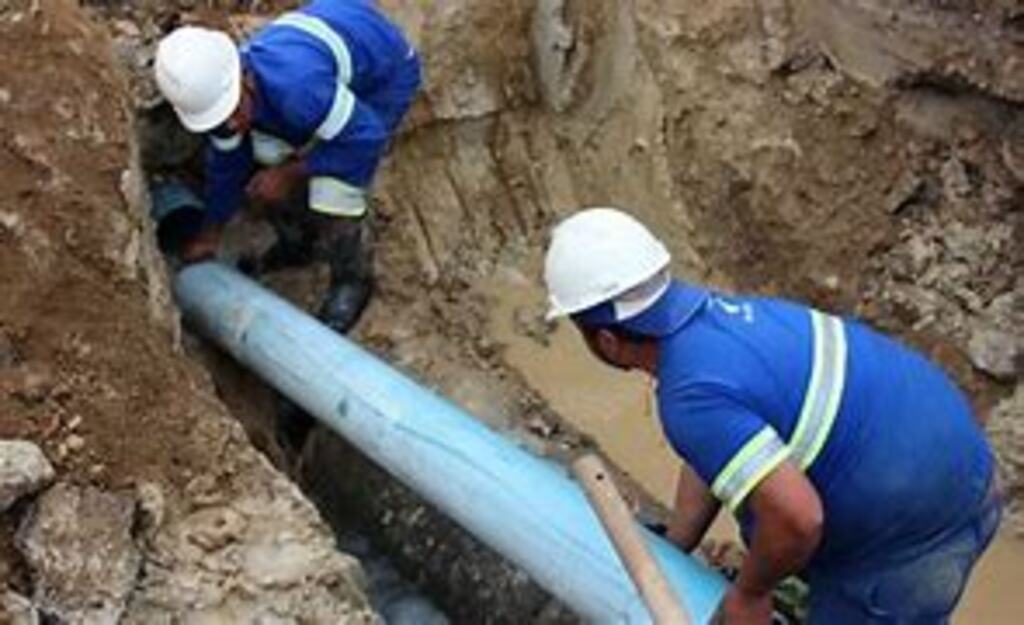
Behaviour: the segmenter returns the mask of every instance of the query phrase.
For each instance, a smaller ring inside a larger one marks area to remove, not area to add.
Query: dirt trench
[[[1009,3],[868,2],[826,1],[688,2],[670,10],[655,2],[544,1],[439,3],[428,10],[400,2],[383,2],[415,36],[427,62],[424,93],[378,180],[376,209],[381,218],[380,297],[359,332],[364,342],[458,397],[460,375],[445,374],[448,359],[486,371],[490,361],[509,362],[488,326],[509,291],[539,285],[539,260],[548,224],[583,205],[627,206],[670,242],[678,275],[726,289],[782,295],[858,316],[930,354],[968,390],[1000,454],[1011,496],[1013,521],[1021,486],[1022,262],[1022,104],[1013,68],[1022,61],[1020,12]],[[542,295],[535,289],[509,310],[516,335],[535,338],[538,350],[545,347]],[[850,54],[849,38],[874,55],[864,59]]]
[[[678,275],[724,288],[795,297],[838,312],[856,314],[931,354],[967,388],[998,449],[1011,498],[1006,535],[1020,527],[1021,457],[1020,350],[1020,106],[1009,67],[1019,59],[1016,13],[1000,4],[984,10],[924,3],[754,2],[690,2],[671,11],[654,2],[441,2],[431,7],[384,1],[416,39],[426,61],[425,90],[380,176],[375,192],[379,229],[379,295],[356,333],[362,342],[540,453],[558,455],[581,445],[598,444],[656,501],[668,500],[675,462],[647,418],[652,406],[643,381],[619,380],[589,370],[570,332],[543,324],[538,265],[547,225],[582,205],[609,204],[628,207],[670,240]],[[390,549],[420,563],[420,578],[430,584],[430,551],[409,547],[403,517],[381,510],[370,523],[397,516],[398,528],[381,532]],[[323,271],[272,275],[267,283],[312,308]],[[998,575],[981,576],[994,591],[965,618],[998,623],[1007,611],[990,617],[983,607],[1005,601],[1006,587]],[[306,470],[320,475],[330,445],[319,434],[304,457]],[[323,506],[345,485],[322,476],[307,484]],[[408,506],[411,530],[437,522],[413,500]],[[1022,550],[1012,541],[998,557],[1014,572]],[[963,31],[971,35],[961,47],[941,44]]]
[[[361,341],[543,454],[596,442],[656,500],[666,501],[673,465],[655,431],[636,422],[652,409],[641,381],[620,382],[584,369],[570,333],[543,324],[538,269],[546,228],[553,220],[587,204],[627,206],[670,240],[678,275],[724,288],[794,297],[837,312],[855,314],[932,355],[968,389],[998,451],[1010,498],[1004,545],[992,556],[1003,568],[980,571],[963,613],[964,622],[1011,622],[1016,611],[1006,582],[1021,566],[1021,548],[1010,537],[1021,528],[1022,458],[1021,354],[1021,107],[1009,68],[1020,59],[1017,13],[1011,7],[905,2],[690,2],[671,10],[655,2],[441,3],[431,8],[384,2],[416,37],[427,62],[425,90],[375,189],[380,220],[379,296],[356,334]],[[284,275],[269,283],[311,306],[308,281]],[[875,56],[850,55],[849,36]],[[401,550],[405,539],[399,530],[392,547]],[[942,45],[957,36],[963,45]]]
[[[627,432],[585,401],[597,376],[586,370],[560,387],[545,386],[535,363],[572,349],[572,335],[542,323],[537,266],[547,225],[583,204],[627,206],[671,243],[677,274],[724,288],[790,296],[863,317],[932,354],[969,389],[997,447],[1011,498],[1010,525],[1020,528],[1024,477],[1024,407],[1021,403],[1021,187],[1024,182],[1024,123],[1021,116],[1019,11],[1010,3],[877,2],[692,0],[669,8],[652,0],[551,0],[384,2],[416,41],[426,63],[426,85],[375,185],[379,293],[355,335],[361,342],[531,448],[555,457],[581,445],[599,444],[634,481],[643,500],[664,502],[671,459],[638,464],[636,455],[658,449],[656,435],[638,451],[621,440]],[[155,564],[196,531],[185,520],[216,529],[211,549],[225,557],[274,534],[228,528],[259,526],[256,502],[288,502],[287,522],[309,529],[298,542],[328,553],[333,543],[310,507],[252,449],[221,403],[243,424],[250,439],[302,485],[340,536],[352,525],[367,528],[413,581],[437,594],[458,622],[557,622],[570,618],[525,579],[323,431],[315,432],[298,458],[275,449],[270,396],[247,374],[186,336],[186,348],[213,376],[182,357],[177,324],[140,196],[130,122],[134,106],[155,104],[146,51],[164,29],[185,19],[245,30],[288,3],[99,2],[101,27],[86,22],[73,2],[0,2],[0,42],[18,52],[0,67],[0,219],[2,436],[40,440],[65,480],[134,494],[142,484],[158,484],[168,519],[146,561]],[[369,618],[355,562],[324,555],[342,574],[285,587],[289,597],[322,590],[355,618]],[[128,603],[164,611],[260,609],[230,594],[160,594],[159,581]],[[268,285],[311,309],[324,283],[323,267],[267,276]],[[32,595],[34,583],[13,544],[13,520],[0,522],[0,571],[17,592]],[[618,385],[616,415],[651,411],[641,382]],[[210,573],[206,548],[175,564],[212,585],[237,572]],[[236,225],[238,245],[265,245],[269,234],[261,224]],[[196,146],[184,137],[142,160],[180,158]],[[136,79],[118,77],[101,31],[109,31],[115,53]],[[1005,623],[982,609],[971,622]]]

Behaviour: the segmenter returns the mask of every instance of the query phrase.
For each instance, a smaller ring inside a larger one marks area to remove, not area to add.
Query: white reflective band
[[[739,450],[717,476],[711,487],[713,494],[731,510],[735,512],[749,493],[774,469],[788,457],[790,451],[771,427],[766,426]]]
[[[309,191],[309,205],[312,210],[320,213],[337,216],[354,218],[363,216],[367,209],[366,193],[363,189],[350,185],[339,179],[331,177],[315,177],[310,180]]]
[[[253,129],[251,133],[254,159],[261,165],[273,167],[282,164],[295,153],[294,147],[278,137]]]
[[[839,410],[845,381],[847,353],[847,346],[843,322],[838,318],[811,309],[811,318],[813,333],[813,362],[811,376],[805,394],[800,416],[789,443],[790,450],[794,459],[802,469],[806,470],[814,461],[823,447],[832,428]]]
[[[317,137],[326,140],[331,140],[342,130],[351,116],[355,103],[355,97],[348,88],[352,75],[352,66],[350,53],[342,38],[324,21],[316,17],[301,12],[291,12],[283,15],[272,23],[277,26],[286,26],[298,29],[318,39],[328,47],[335,59],[337,72],[336,81],[336,91],[330,110],[315,133]]]
[[[243,143],[243,136],[240,134],[236,134],[226,138],[219,137],[215,135],[211,134],[209,136],[211,143],[216,150],[223,152],[228,152],[236,149]]]
[[[339,82],[330,111],[316,131],[316,136],[326,141],[330,141],[342,131],[350,118],[354,109],[356,101],[354,95],[345,84]]]
[[[329,25],[319,18],[301,12],[290,12],[284,14],[272,23],[273,25],[288,26],[301,30],[318,39],[330,49],[335,59],[338,73],[337,78],[340,83],[347,84],[351,82],[352,68],[350,53],[346,45],[342,39]]]

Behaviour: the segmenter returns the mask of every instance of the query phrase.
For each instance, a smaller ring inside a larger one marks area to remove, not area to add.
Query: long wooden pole
[[[602,461],[595,454],[585,454],[572,463],[573,472],[583,487],[587,497],[606,531],[657,625],[691,625],[691,620],[647,548],[626,503],[618,491],[610,474]]]

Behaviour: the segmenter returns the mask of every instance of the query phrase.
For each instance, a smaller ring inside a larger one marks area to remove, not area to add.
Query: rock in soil
[[[49,484],[55,477],[53,468],[39,447],[28,441],[0,441],[0,513],[4,512],[19,498],[37,492]]]
[[[125,610],[126,602],[136,583],[142,560],[131,533],[137,506],[134,498],[106,492],[92,487],[82,487],[60,483],[40,498],[23,521],[18,533],[18,545],[30,569],[35,588],[34,601],[40,610],[60,623],[117,624]]]

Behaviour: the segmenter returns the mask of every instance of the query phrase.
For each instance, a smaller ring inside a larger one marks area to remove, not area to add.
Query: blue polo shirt
[[[421,78],[418,57],[399,29],[368,0],[317,1],[301,7],[293,15],[314,17],[341,45],[334,50],[324,38],[285,22],[289,14],[258,31],[241,48],[241,66],[255,78],[257,94],[253,119],[253,129],[278,139],[294,149],[310,146],[306,159],[311,180],[337,181],[325,185],[326,194],[364,190],[370,183],[389,140],[416,93]],[[220,223],[227,221],[241,204],[246,182],[256,167],[251,135],[237,140],[212,141],[207,152],[206,197],[208,219]]]
[[[659,339],[658,400],[663,431],[678,454],[690,464],[723,503],[737,514],[748,537],[755,521],[743,506],[748,495],[779,463],[792,462],[803,469],[823,500],[825,524],[822,541],[808,572],[830,573],[876,566],[915,557],[972,518],[984,499],[993,470],[993,456],[965,398],[939,368],[917,353],[855,321],[833,317],[793,303],[775,299],[726,296],[675,282],[658,310],[648,313],[646,318],[681,319],[682,325]]]

